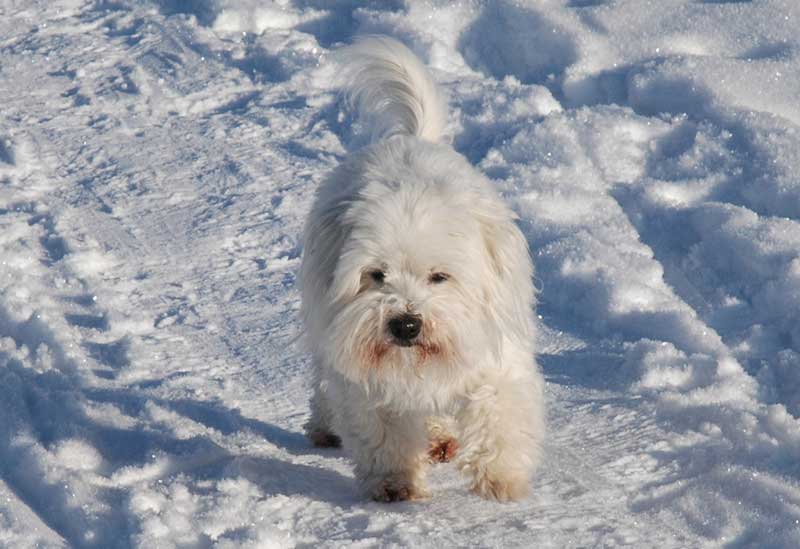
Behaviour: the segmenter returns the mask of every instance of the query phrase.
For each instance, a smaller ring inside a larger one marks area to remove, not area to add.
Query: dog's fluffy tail
[[[425,66],[407,47],[397,40],[384,36],[366,36],[336,53],[342,70],[341,76],[346,97],[369,127],[372,141],[377,141],[397,134],[414,136],[431,141],[438,141],[442,138],[445,128],[447,112],[445,101]]]

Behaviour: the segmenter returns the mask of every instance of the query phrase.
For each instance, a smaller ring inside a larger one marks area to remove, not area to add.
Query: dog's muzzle
[[[393,318],[388,321],[388,327],[389,331],[396,341],[401,346],[411,346],[414,339],[420,334],[422,327],[422,320],[419,316],[408,314],[403,314]]]

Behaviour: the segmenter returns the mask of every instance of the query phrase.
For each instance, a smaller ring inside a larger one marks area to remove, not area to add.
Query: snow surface
[[[795,0],[531,0],[526,2],[181,0],[0,1],[0,547],[456,547],[799,547],[800,530],[800,4]],[[315,188],[353,140],[352,122],[336,95],[326,53],[357,34],[379,32],[401,38],[428,63],[450,99],[452,144],[491,177],[518,214],[536,261],[543,332],[540,360],[546,376],[550,431],[545,460],[530,500],[501,506],[472,496],[451,466],[436,466],[430,501],[386,506],[360,499],[343,452],[312,449],[300,432],[308,413],[308,358],[302,350],[295,277],[301,253],[299,237]]]

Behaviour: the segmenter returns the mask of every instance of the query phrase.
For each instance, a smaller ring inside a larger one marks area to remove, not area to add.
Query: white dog
[[[306,427],[309,438],[320,447],[342,444],[355,461],[355,474],[367,495],[381,502],[427,497],[424,481],[425,470],[431,458],[445,460],[457,452],[458,467],[471,477],[473,491],[484,497],[503,501],[524,498],[540,456],[544,433],[543,380],[534,359],[533,270],[525,239],[514,223],[515,216],[493,191],[491,183],[441,139],[447,110],[436,85],[421,62],[400,42],[385,37],[367,37],[340,52],[348,96],[372,131],[372,143],[349,156],[321,185],[307,224],[301,275],[303,314],[315,369],[312,415]]]

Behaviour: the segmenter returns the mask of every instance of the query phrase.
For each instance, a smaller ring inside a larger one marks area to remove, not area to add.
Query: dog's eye
[[[448,274],[440,272],[434,272],[429,277],[429,282],[435,284],[439,284],[447,281],[450,277]]]
[[[373,270],[375,271],[370,271],[369,274],[370,278],[375,282],[380,284],[384,282],[386,277],[386,273],[384,271],[378,270]]]

